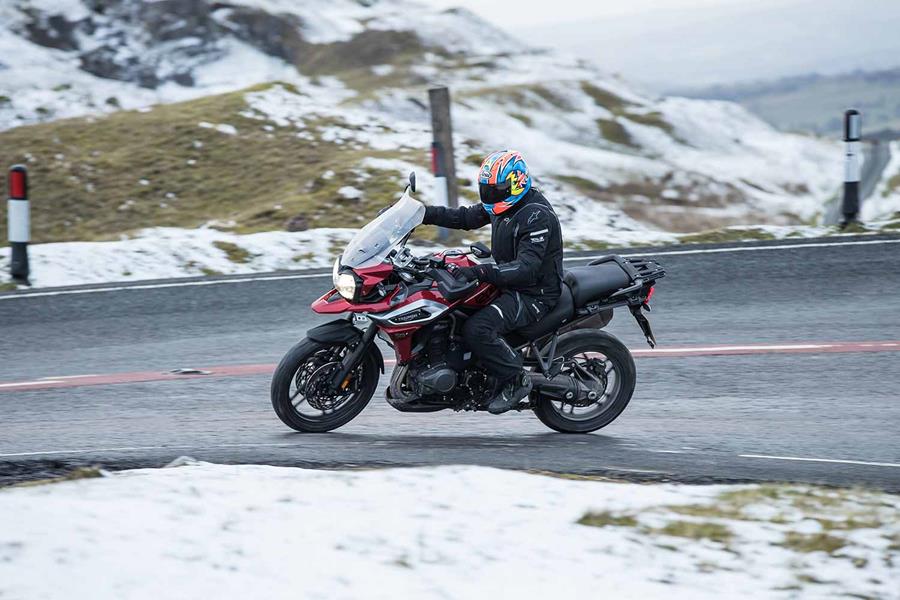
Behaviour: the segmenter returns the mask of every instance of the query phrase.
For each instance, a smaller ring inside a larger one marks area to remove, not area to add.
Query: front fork
[[[359,364],[374,341],[379,327],[374,323],[370,323],[369,327],[364,331],[359,341],[344,358],[341,362],[341,366],[332,377],[331,383],[332,389],[338,392],[342,392],[349,383],[350,375]]]

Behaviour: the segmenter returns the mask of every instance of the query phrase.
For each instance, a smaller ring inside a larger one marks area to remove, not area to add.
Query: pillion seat
[[[590,302],[606,297],[622,288],[628,287],[632,282],[631,277],[620,265],[612,261],[597,264],[570,268],[565,272],[564,281],[571,290],[575,307],[579,308]]]

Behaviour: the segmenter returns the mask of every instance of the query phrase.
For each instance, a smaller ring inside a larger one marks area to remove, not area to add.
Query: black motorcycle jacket
[[[503,289],[509,289],[538,298],[551,307],[555,305],[561,293],[563,248],[560,223],[552,207],[540,191],[533,187],[524,198],[500,215],[492,216],[480,205],[455,208],[428,206],[422,223],[436,225],[452,229],[472,230],[492,224],[492,255],[496,263],[487,273],[485,280]]]

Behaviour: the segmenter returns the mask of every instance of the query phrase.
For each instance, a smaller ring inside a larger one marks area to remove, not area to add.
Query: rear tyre
[[[552,399],[537,392],[532,393],[531,398],[536,416],[548,427],[562,433],[588,433],[605,427],[617,418],[627,406],[633,394],[636,378],[635,364],[629,351],[619,340],[610,334],[597,330],[580,330],[565,334],[560,337],[557,349],[557,356],[563,356],[566,362],[563,371],[570,369],[573,375],[602,382],[603,392],[597,400],[585,406],[578,406]]]
[[[331,431],[348,423],[364,409],[374,394],[379,378],[379,367],[375,352],[379,351],[374,347],[365,355],[355,370],[351,372],[345,388],[339,393],[334,393],[328,385],[340,362],[349,350],[348,346],[340,344],[331,345],[304,339],[288,351],[279,364],[273,375],[271,386],[271,399],[274,410],[283,423],[298,431],[316,433]]]

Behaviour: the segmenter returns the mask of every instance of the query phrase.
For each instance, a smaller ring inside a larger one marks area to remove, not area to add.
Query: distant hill
[[[896,137],[900,137],[900,68],[878,71],[862,71],[830,76],[814,74],[753,83],[733,85],[720,85],[697,90],[679,90],[675,92],[694,98],[727,100],[739,103],[781,130],[809,132],[831,136],[841,133],[843,112],[848,108],[857,108],[863,115],[864,132],[870,134],[891,130],[896,132]]]
[[[19,0],[0,3],[0,166],[21,162],[31,168],[34,195],[42,204],[32,214],[35,239],[42,241],[106,240],[149,227],[214,227],[240,233],[359,226],[392,198],[409,169],[418,168],[426,199],[431,135],[426,89],[439,83],[451,87],[460,193],[465,200],[477,200],[472,173],[488,150],[511,147],[522,151],[559,212],[570,240],[602,241],[747,223],[795,224],[813,221],[840,183],[840,146],[806,136],[781,133],[734,103],[647,95],[589,63],[531,47],[463,10],[437,10],[410,0],[231,0],[227,3],[210,0]]]

